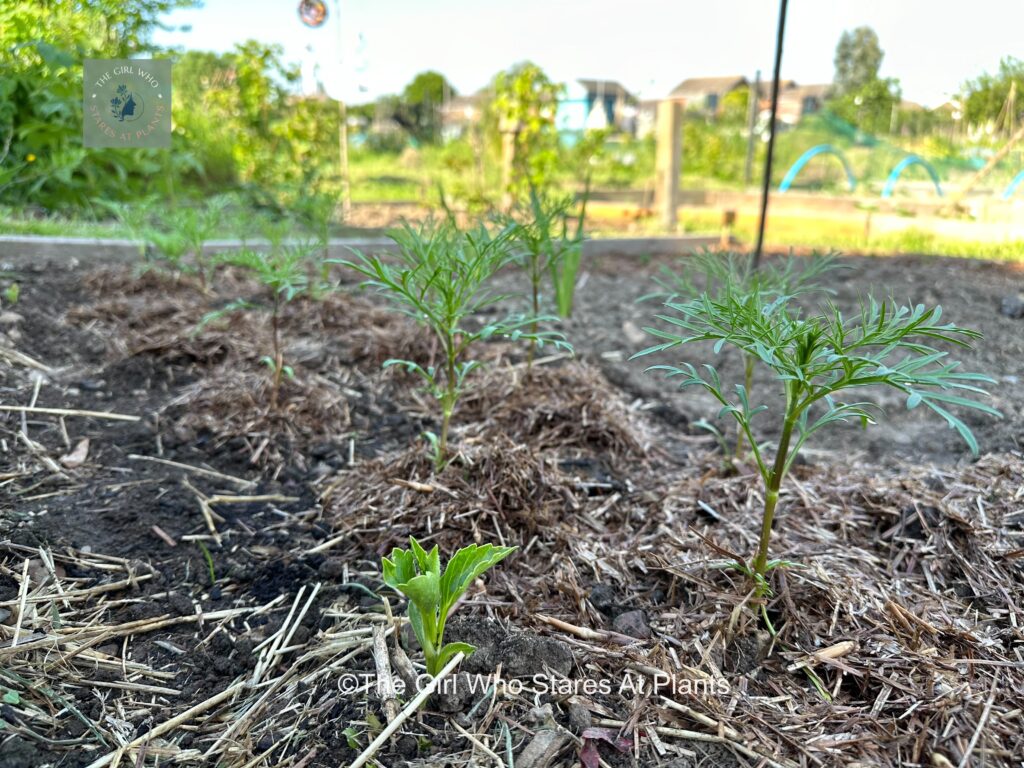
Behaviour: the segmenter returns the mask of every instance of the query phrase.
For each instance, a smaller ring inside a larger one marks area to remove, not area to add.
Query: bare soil
[[[1022,266],[933,258],[848,258],[834,301],[849,309],[867,292],[907,302],[941,303],[948,319],[986,334],[974,349],[957,352],[966,369],[993,376],[993,402],[1005,418],[969,417],[984,454],[976,461],[944,426],[880,392],[889,420],[866,431],[849,428],[822,437],[796,471],[773,546],[805,567],[776,571],[775,593],[763,615],[752,609],[742,576],[722,565],[753,550],[759,489],[749,466],[725,466],[714,440],[694,423],[718,412],[708,399],[642,372],[655,358],[629,362],[657,305],[638,301],[662,264],[606,259],[588,264],[565,332],[577,349],[577,360],[546,360],[528,375],[522,348],[495,342],[482,351],[490,367],[463,401],[455,433],[461,456],[435,475],[418,435],[438,424],[411,376],[380,364],[393,356],[430,362],[436,351],[422,331],[347,284],[336,295],[291,304],[284,319],[287,355],[297,372],[274,409],[259,358],[269,350],[269,323],[257,312],[194,330],[199,317],[239,296],[260,302],[259,289],[236,274],[223,274],[209,295],[190,282],[150,273],[40,265],[20,271],[21,300],[0,326],[0,346],[32,358],[0,357],[0,404],[133,414],[139,421],[12,412],[0,416],[0,768],[86,765],[138,739],[121,764],[337,766],[349,763],[387,716],[373,692],[344,690],[345,675],[371,675],[370,628],[387,624],[380,603],[379,557],[414,534],[449,551],[469,541],[504,541],[522,548],[471,594],[452,633],[481,646],[462,672],[487,676],[498,664],[528,687],[433,698],[377,756],[384,765],[450,765],[492,760],[462,734],[467,730],[501,756],[527,754],[546,730],[560,734],[547,765],[630,765],[871,765],[1020,764],[1024,698],[1023,570],[1024,321],[999,314],[1000,299],[1024,287]],[[611,681],[609,690],[537,691],[534,676],[553,672],[570,681]],[[738,380],[741,364],[724,353],[714,359],[724,378]],[[192,706],[202,709],[170,730],[153,730]],[[726,685],[728,693],[692,689],[696,681]],[[849,642],[835,659],[812,654]],[[771,393],[771,381],[757,377],[756,391]]]

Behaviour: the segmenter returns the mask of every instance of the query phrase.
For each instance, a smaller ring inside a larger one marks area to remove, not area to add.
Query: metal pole
[[[750,186],[752,179],[752,168],[754,156],[755,139],[754,133],[759,104],[761,73],[758,69],[755,74],[754,84],[749,97],[747,123],[748,136],[744,172],[744,184]]]
[[[341,174],[343,215],[347,218],[351,210],[351,198],[348,153],[347,108],[341,95],[342,82],[338,86],[340,170]],[[341,18],[341,5],[340,0],[335,0],[338,34],[338,45],[339,77],[344,78],[343,35],[343,30]]]
[[[786,16],[787,12],[788,0],[780,0],[780,7],[777,31],[776,48],[771,96],[769,136],[761,194],[757,241],[753,257],[753,268],[756,269],[761,261],[771,179],[780,81]]]

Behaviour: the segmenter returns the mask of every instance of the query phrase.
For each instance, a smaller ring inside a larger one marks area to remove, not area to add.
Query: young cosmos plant
[[[410,550],[394,548],[390,556],[382,559],[383,582],[408,599],[408,615],[416,637],[424,653],[427,671],[432,676],[439,674],[449,660],[460,651],[467,656],[475,650],[473,646],[463,643],[444,644],[443,639],[446,622],[458,601],[475,579],[514,551],[516,547],[502,547],[489,544],[467,546],[457,551],[441,572],[438,546],[426,552],[414,537],[410,537]]]
[[[706,293],[717,299],[729,293],[749,294],[757,292],[772,300],[784,297],[790,298],[805,294],[818,293],[835,294],[834,290],[818,281],[828,273],[842,267],[837,253],[817,254],[808,259],[796,259],[792,254],[778,263],[767,263],[755,269],[751,255],[705,249],[688,258],[684,271],[676,273],[667,267],[662,268],[662,277],[654,279],[663,290],[646,296],[641,300],[655,297],[688,300]],[[754,355],[746,354],[744,358],[744,383],[748,396],[752,394],[753,378],[756,361]],[[733,456],[738,459],[743,455],[744,437],[742,429],[738,425]],[[712,425],[703,421],[701,425],[716,435],[725,449],[725,437]],[[702,278],[702,284],[698,284],[696,277]]]
[[[509,229],[492,234],[483,225],[463,232],[452,221],[429,222],[418,228],[406,225],[401,233],[392,236],[399,248],[396,262],[384,261],[380,257],[357,254],[356,261],[336,260],[366,277],[365,285],[374,287],[386,295],[398,310],[427,326],[439,342],[443,358],[440,366],[424,366],[408,360],[387,360],[384,366],[401,365],[422,377],[428,390],[441,406],[441,434],[425,433],[432,446],[435,469],[440,470],[448,459],[448,441],[451,418],[470,373],[482,365],[471,356],[476,342],[496,337],[550,343],[572,350],[561,334],[551,331],[532,331],[537,325],[553,319],[541,316],[516,316],[489,322],[480,322],[476,315],[505,297],[491,293],[488,287],[491,277],[512,259]]]
[[[661,352],[695,341],[714,341],[716,353],[728,344],[773,371],[783,398],[781,412],[766,405],[753,405],[746,385],[738,384],[729,392],[713,365],[656,365],[647,370],[663,370],[683,387],[701,386],[721,404],[720,416],[731,416],[746,436],[765,489],[759,545],[749,572],[761,594],[768,593],[767,572],[782,562],[768,560],[770,534],[783,480],[808,437],[830,424],[858,418],[866,427],[881,410],[870,402],[846,399],[858,389],[884,385],[905,394],[907,408],[928,407],[959,433],[974,454],[979,448],[968,426],[948,409],[948,405],[970,408],[998,417],[998,411],[972,398],[987,395],[978,385],[993,380],[979,374],[959,372],[959,366],[933,345],[938,341],[964,347],[981,334],[949,324],[940,324],[941,308],[899,307],[869,299],[854,316],[846,317],[832,304],[804,318],[786,297],[773,298],[758,290],[748,292],[728,291],[717,297],[706,293],[688,301],[670,300],[665,303],[666,313],[658,316],[674,330],[644,329],[663,341],[638,353],[634,357]],[[772,414],[778,434],[774,458],[767,455],[754,436],[754,419]]]
[[[270,293],[270,312],[272,328],[272,353],[262,357],[260,362],[268,367],[272,374],[271,408],[275,410],[279,407],[279,395],[283,377],[291,379],[294,375],[294,369],[285,363],[280,334],[280,315],[284,306],[308,289],[306,264],[313,247],[294,245],[279,247],[269,252],[248,249],[222,256],[219,262],[251,271]],[[201,322],[198,330],[210,322],[235,311],[250,310],[259,308],[250,302],[242,299],[231,302],[221,309],[206,315]]]
[[[199,207],[186,207],[175,211],[170,218],[171,227],[177,237],[185,243],[187,251],[191,253],[195,269],[199,276],[201,285],[205,292],[211,280],[213,265],[204,253],[204,245],[216,235],[223,223],[225,211],[232,200],[224,194],[210,198]]]
[[[569,234],[569,222],[574,201],[571,197],[553,198],[544,196],[531,185],[528,205],[520,205],[512,213],[499,217],[499,222],[511,231],[519,247],[518,259],[526,273],[530,284],[530,309],[535,318],[542,313],[542,283],[546,272],[550,274],[558,314],[565,319],[571,315],[576,281],[580,262],[583,238],[583,223],[586,201],[582,205],[576,221],[575,234]],[[535,342],[531,341],[528,356],[528,366],[532,366]],[[537,333],[536,324],[530,331]]]

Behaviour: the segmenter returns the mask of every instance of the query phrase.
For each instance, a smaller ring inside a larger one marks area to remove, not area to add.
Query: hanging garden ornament
[[[325,22],[327,15],[327,8],[326,3],[322,0],[302,0],[299,4],[298,11],[300,19],[304,24],[312,28],[320,27]]]

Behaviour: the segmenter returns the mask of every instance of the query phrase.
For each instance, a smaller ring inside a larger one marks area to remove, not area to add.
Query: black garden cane
[[[761,193],[757,240],[752,262],[752,268],[756,270],[759,266],[762,254],[769,194],[771,182],[776,125],[785,25],[788,4],[788,0],[780,0],[780,7],[777,31],[776,47],[771,95],[769,135]],[[756,94],[752,94],[752,98],[756,98]]]

